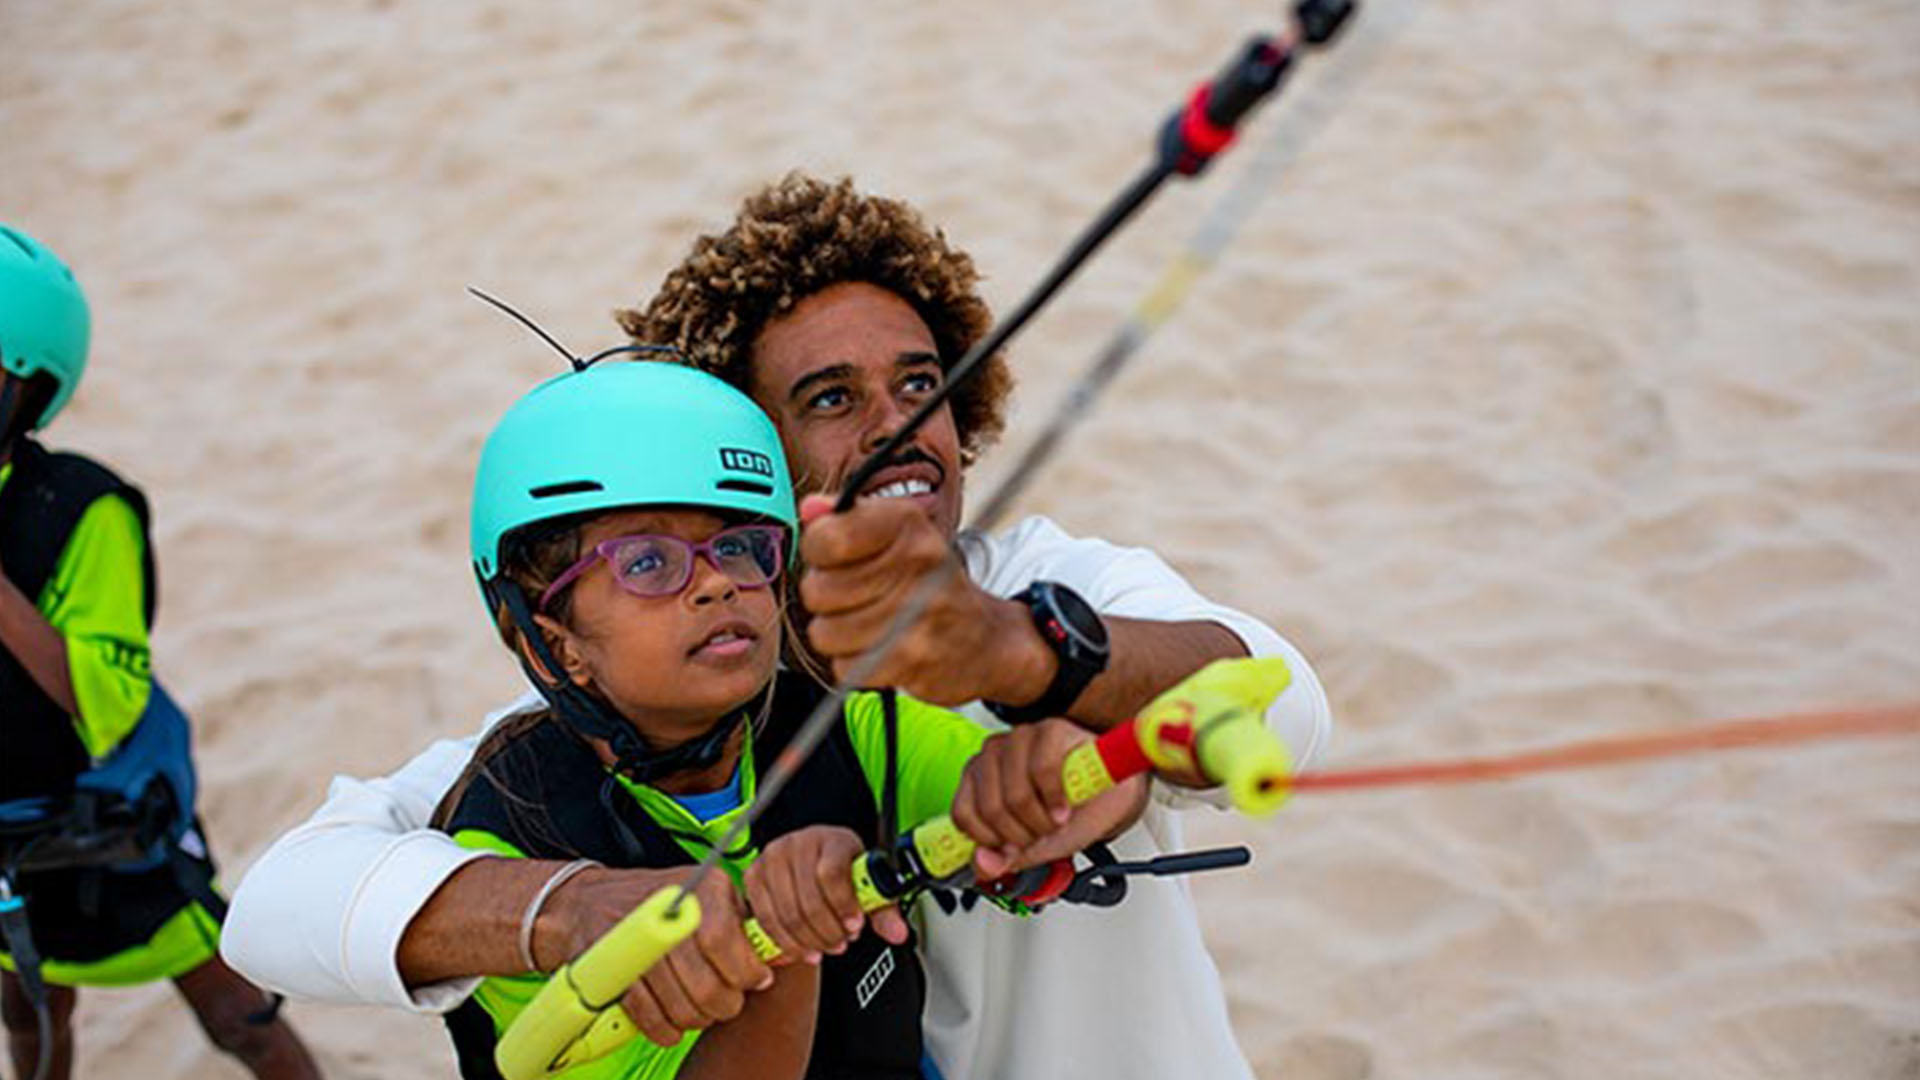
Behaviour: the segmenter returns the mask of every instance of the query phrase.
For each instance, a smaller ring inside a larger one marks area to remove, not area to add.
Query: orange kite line
[[[1852,737],[1877,737],[1920,734],[1920,702],[1893,706],[1719,722],[1696,729],[1607,737],[1508,755],[1307,773],[1290,778],[1293,791],[1332,790],[1438,783],[1463,783],[1752,746],[1777,745]]]

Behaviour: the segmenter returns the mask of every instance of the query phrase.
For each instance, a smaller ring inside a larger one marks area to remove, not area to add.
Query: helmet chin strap
[[[654,750],[634,726],[596,698],[564,678],[550,683],[523,653],[521,666],[560,720],[582,737],[606,741],[615,759],[612,769],[638,783],[648,783],[664,776],[711,767],[719,761],[734,730],[748,714],[746,709],[729,710],[702,734],[670,750]],[[524,590],[502,576],[485,584],[489,593],[508,608],[509,614],[541,666],[555,675],[563,670],[548,648],[532,616]]]
[[[0,464],[9,460],[18,435],[24,433],[24,427],[17,433],[14,413],[17,403],[22,397],[22,381],[9,375],[0,375]]]

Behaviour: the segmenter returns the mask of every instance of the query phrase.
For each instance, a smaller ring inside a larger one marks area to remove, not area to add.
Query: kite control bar
[[[1224,785],[1238,810],[1257,815],[1272,813],[1286,797],[1291,770],[1286,749],[1265,725],[1265,710],[1290,683],[1290,672],[1281,658],[1218,660],[1159,696],[1136,717],[1069,752],[1062,770],[1070,803],[1081,804],[1131,777],[1153,770],[1203,778]],[[697,928],[700,916],[697,900],[674,886],[657,891],[581,955],[557,971],[503,1034],[494,1058],[506,1080],[533,1080],[573,1068],[612,1052],[638,1034],[619,1002],[626,989]],[[944,814],[905,832],[891,848],[870,850],[856,859],[850,872],[864,912],[885,908],[931,887],[962,887],[971,884],[975,843]],[[762,959],[777,960],[782,952],[751,917],[742,927]]]

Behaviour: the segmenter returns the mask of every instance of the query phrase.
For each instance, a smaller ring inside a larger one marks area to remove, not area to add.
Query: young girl
[[[464,843],[512,857],[592,860],[608,866],[663,868],[701,858],[754,798],[757,781],[825,692],[808,678],[780,670],[783,592],[779,580],[792,547],[796,514],[780,442],[771,422],[752,401],[716,378],[674,363],[634,361],[591,365],[540,385],[509,410],[482,449],[471,526],[475,567],[497,626],[549,707],[505,722],[488,737],[436,815],[436,824]],[[568,1076],[919,1076],[923,978],[910,943],[891,944],[849,911],[848,865],[858,852],[888,839],[895,828],[944,812],[986,731],[961,717],[887,692],[851,696],[841,723],[723,864],[754,902],[754,913],[787,954],[808,961],[780,967],[737,1019],[662,1046],[642,1038]],[[539,972],[490,979],[448,1020],[465,1076],[493,1076],[492,1046],[545,979]],[[741,917],[723,906],[707,919]]]

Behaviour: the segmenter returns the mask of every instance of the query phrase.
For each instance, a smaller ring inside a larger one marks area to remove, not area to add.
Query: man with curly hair
[[[964,711],[1003,732],[1009,762],[1065,753],[1018,720],[1063,714],[1092,729],[1110,727],[1213,658],[1252,654],[1285,657],[1295,678],[1268,716],[1300,765],[1312,759],[1330,727],[1324,692],[1299,652],[1259,621],[1205,600],[1153,553],[1070,536],[1038,516],[991,537],[960,531],[964,469],[999,435],[1013,379],[1004,356],[993,356],[865,487],[850,512],[832,515],[829,494],[922,403],[991,323],[971,260],[904,203],[795,173],[750,196],[727,231],[700,238],[644,310],[621,312],[620,325],[637,341],[677,345],[689,361],[741,387],[775,419],[803,505],[801,598],[811,616],[800,661],[841,669],[875,643],[924,572],[954,560],[960,567],[873,680]],[[468,741],[438,743],[392,776],[367,783],[337,778],[327,804],[262,857],[240,889],[226,936],[228,958],[258,980],[294,995],[442,1012],[466,997],[478,976],[518,971],[517,927],[531,933],[537,955],[572,955],[675,872],[589,870],[546,892],[555,864],[479,858],[425,828],[429,814],[474,747]],[[1250,1077],[1234,1042],[1217,973],[1204,950],[1190,896],[1179,882],[1136,878],[1124,903],[1108,911],[1058,905],[1032,920],[965,904],[919,905],[928,976],[929,1076]],[[745,944],[736,927],[716,919],[626,995],[626,1007],[687,1031],[731,1019],[756,987],[734,980]],[[1076,813],[1066,832],[1075,847],[1107,836],[1120,859],[1146,858],[1180,848],[1179,808],[1209,795],[1142,781]],[[983,845],[983,874],[1056,858],[1060,841],[1034,842],[1055,827],[1033,792],[999,792],[978,802],[963,788],[954,815]],[[1048,619],[1073,623],[1070,645],[1040,631]],[[1014,782],[1014,768],[980,783]],[[875,926],[897,941],[905,926]]]

